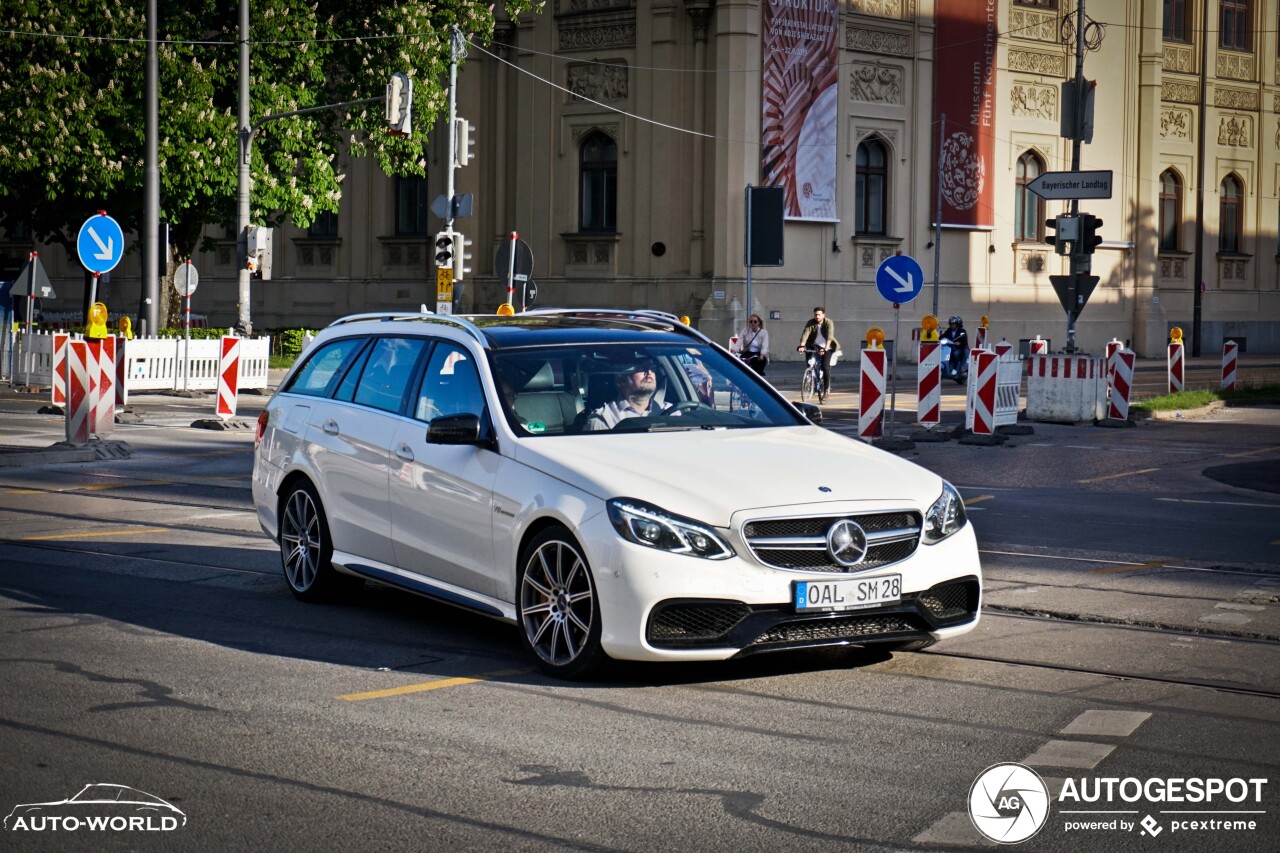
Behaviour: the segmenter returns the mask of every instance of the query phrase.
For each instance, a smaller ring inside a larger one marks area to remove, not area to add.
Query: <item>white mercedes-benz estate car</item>
[[[347,316],[321,332],[286,377],[258,420],[252,487],[261,527],[279,544],[285,580],[299,600],[338,599],[364,580],[387,584],[515,624],[527,648],[547,674],[581,678],[607,660],[716,660],[777,650],[839,645],[919,648],[975,628],[980,612],[981,574],[975,537],[958,492],[941,478],[908,461],[819,427],[738,359],[674,317],[657,312],[546,310],[511,316],[450,316],[412,313]]]

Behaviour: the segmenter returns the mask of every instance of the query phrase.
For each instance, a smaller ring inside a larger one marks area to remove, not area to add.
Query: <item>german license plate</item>
[[[797,581],[794,585],[794,601],[797,612],[851,610],[868,608],[901,601],[901,575],[894,574],[867,578],[814,581]]]

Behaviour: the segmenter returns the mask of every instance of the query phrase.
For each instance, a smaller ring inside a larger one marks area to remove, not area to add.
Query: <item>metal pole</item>
[[[147,0],[146,23],[145,124],[143,244],[144,249],[140,292],[143,298],[138,317],[146,320],[148,330],[157,328],[159,296],[159,226],[158,122],[157,0]]]
[[[934,238],[934,260],[932,314],[936,317],[939,311],[940,263],[941,253],[942,214],[943,198],[942,186],[943,182],[943,147],[945,143],[945,136],[946,114],[942,113],[940,119],[937,157],[938,156],[935,229]]]
[[[1076,51],[1075,88],[1071,172],[1078,172],[1080,168],[1082,143],[1081,137],[1085,94],[1083,73],[1084,55],[1085,0],[1078,0],[1076,28]],[[1073,242],[1070,266],[1072,281],[1070,307],[1067,312],[1067,342],[1065,350],[1068,354],[1075,352],[1076,310],[1080,277],[1089,271],[1082,263],[1081,245],[1078,240]],[[1072,216],[1079,217],[1079,199],[1071,199],[1070,212]]]
[[[451,37],[448,100],[447,152],[446,189],[447,207],[446,230],[452,233],[454,217],[454,201],[456,189],[455,172],[457,165],[457,140],[456,125],[457,105],[456,100],[458,60],[462,54],[464,45],[463,37],[460,29],[455,26]],[[452,312],[456,314],[460,290],[459,284],[456,280],[453,284]],[[455,251],[461,251],[461,246],[455,246]]]
[[[753,312],[752,300],[753,294],[752,241],[752,185],[748,183],[746,187],[745,214],[745,247],[744,251],[746,316],[749,317]],[[733,334],[737,334],[738,328],[732,329]],[[736,327],[736,317],[734,323]]]
[[[188,390],[188,385],[190,365],[189,357],[190,337],[190,315],[191,305],[190,274],[192,266],[189,260],[184,266],[184,273],[185,277],[183,290],[185,303],[184,328],[185,332],[184,367],[184,377],[183,388],[184,392]]]
[[[1197,150],[1196,207],[1196,241],[1194,249],[1193,276],[1193,315],[1191,339],[1191,355],[1198,358],[1201,354],[1202,322],[1202,296],[1200,287],[1204,274],[1204,245],[1205,161],[1207,65],[1209,13],[1209,5],[1206,1],[1203,5],[1203,17],[1200,44],[1201,59],[1200,68]]]
[[[248,230],[250,226],[250,198],[252,185],[251,166],[252,133],[250,111],[250,48],[249,0],[240,0],[239,41],[239,153],[237,207],[238,294],[237,299],[238,314],[237,329],[242,336],[252,335],[251,308],[251,279],[248,267]]]
[[[890,372],[891,400],[888,437],[893,437],[896,417],[896,354],[898,347],[898,336],[900,332],[900,304],[895,302],[893,306],[895,323],[894,324],[894,334],[892,348],[887,354],[886,361],[887,368]]]
[[[518,242],[518,232],[512,231],[510,235],[510,246],[508,272],[507,304],[512,305],[514,285],[514,274],[515,258]]]

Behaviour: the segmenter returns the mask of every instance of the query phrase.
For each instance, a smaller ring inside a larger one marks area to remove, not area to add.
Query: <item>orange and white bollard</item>
[[[966,418],[966,427],[976,435],[993,435],[995,415],[999,357],[994,352],[986,350],[975,350],[971,353],[969,382],[973,387],[973,391],[967,395]]]
[[[1223,348],[1222,369],[1221,389],[1225,391],[1234,391],[1236,383],[1238,344],[1233,341],[1226,341]]]
[[[882,423],[887,351],[869,347],[861,351],[859,397],[859,438],[869,440],[882,436]]]
[[[90,440],[93,394],[93,383],[96,377],[96,367],[92,362],[87,341],[78,340],[68,342],[65,360],[66,411],[65,416],[66,441],[73,446],[86,446]]]
[[[1183,391],[1185,386],[1184,379],[1185,372],[1183,334],[1181,328],[1174,326],[1170,332],[1170,341],[1167,352],[1167,370],[1168,376],[1167,389],[1170,394]]]
[[[66,384],[66,372],[67,346],[71,336],[63,332],[55,332],[53,336],[53,344],[51,394],[51,401],[54,406],[63,406],[67,403]]]
[[[89,345],[96,363],[97,379],[95,392],[93,396],[91,420],[91,432],[99,438],[104,438],[113,431],[114,425],[116,396],[115,339],[112,335],[99,340],[90,340]]]
[[[1032,355],[1048,355],[1048,341],[1044,340],[1038,334],[1035,338],[1029,342],[1029,353]]]
[[[240,338],[232,336],[223,336],[221,340],[216,415],[224,420],[235,417],[237,407],[238,379],[240,360]]]
[[[1136,355],[1133,351],[1122,349],[1114,353],[1111,373],[1109,377],[1109,390],[1108,419],[1124,421],[1128,419],[1129,403],[1136,360]]]
[[[1012,355],[1013,349],[1013,345],[1006,339],[1002,339],[994,345],[994,351],[1000,360],[1005,360]]]
[[[940,342],[933,341],[918,343],[918,395],[917,422],[926,427],[936,426],[940,421],[941,353]]]

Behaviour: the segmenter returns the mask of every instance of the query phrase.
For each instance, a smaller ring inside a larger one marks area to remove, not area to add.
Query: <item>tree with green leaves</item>
[[[343,187],[338,156],[371,157],[388,175],[424,175],[426,133],[446,107],[451,33],[455,25],[472,38],[488,41],[494,28],[493,6],[478,0],[375,2],[371,0],[251,0],[251,121],[258,126],[252,149],[252,221],[273,226],[287,220],[304,229],[322,212],[337,210]],[[144,197],[146,6],[137,0],[8,0],[0,17],[0,105],[7,127],[0,139],[0,227],[26,223],[35,240],[60,245],[74,258],[78,225],[98,208],[108,210],[128,232],[141,233]],[[234,222],[237,185],[238,5],[224,0],[189,0],[161,4],[157,24],[160,204],[162,220],[170,224],[169,274],[175,258],[191,256],[205,226]],[[402,71],[414,79],[413,134],[403,137],[387,135],[382,106],[321,111],[258,124],[267,115],[381,96],[393,72]],[[508,15],[542,7],[540,0],[507,0]],[[162,288],[162,301],[176,303],[170,288]],[[162,317],[173,316],[162,303]]]

